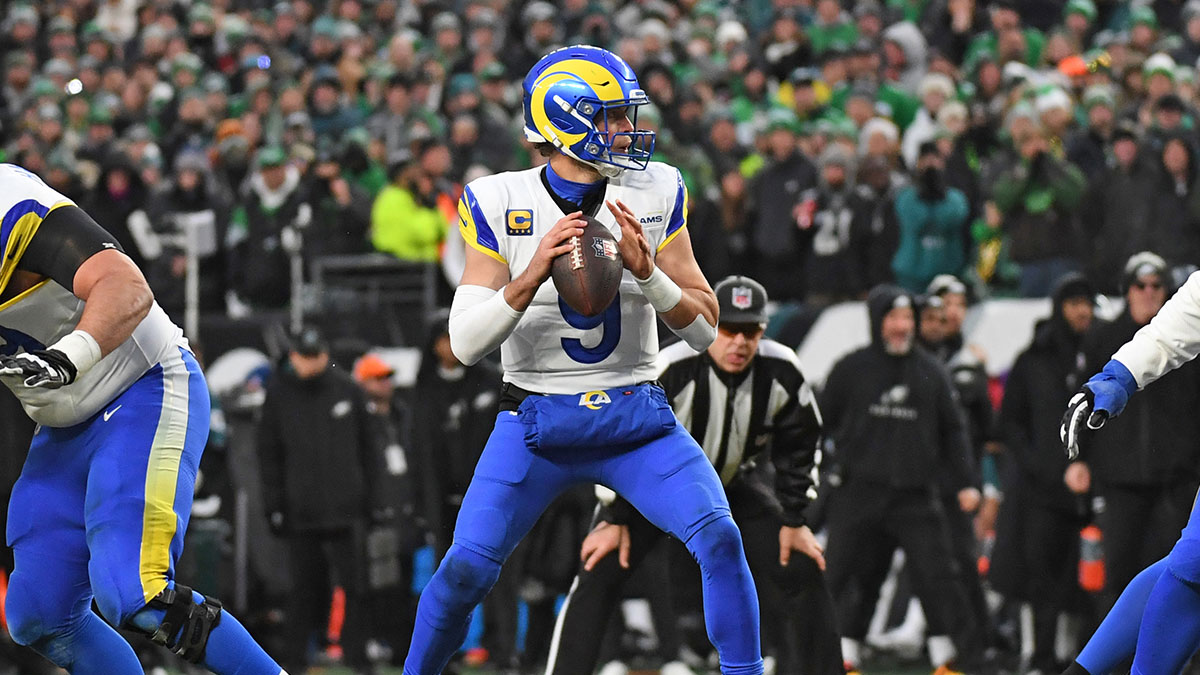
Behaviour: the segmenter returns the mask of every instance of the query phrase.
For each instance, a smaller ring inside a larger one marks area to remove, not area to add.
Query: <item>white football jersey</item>
[[[2,378],[21,402],[28,415],[39,424],[56,427],[72,426],[91,417],[167,356],[171,350],[188,346],[181,331],[155,302],[130,337],[70,385],[55,390],[24,387],[16,377]],[[45,348],[74,330],[86,304],[52,279],[46,279],[0,305],[0,353],[8,354]],[[10,280],[28,243],[52,209],[75,203],[42,182],[37,176],[16,165],[0,163],[0,250],[5,255],[0,270],[0,293]]]
[[[630,272],[624,271],[615,304],[599,316],[586,318],[562,304],[551,279],[542,284],[511,336],[501,346],[504,380],[529,391],[553,394],[571,394],[634,384],[655,379],[658,348],[656,314]],[[534,254],[542,237],[565,215],[543,183],[541,167],[480,178],[468,184],[459,203],[460,229],[467,244],[508,266],[513,279],[523,272]],[[656,254],[686,227],[686,191],[678,169],[654,161],[643,171],[626,171],[618,178],[607,181],[605,200],[621,200],[638,217],[648,241]],[[620,239],[620,227],[603,202],[594,217]]]

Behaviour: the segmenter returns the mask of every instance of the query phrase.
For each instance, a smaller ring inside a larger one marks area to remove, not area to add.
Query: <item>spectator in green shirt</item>
[[[855,42],[858,37],[858,31],[849,14],[842,9],[841,4],[838,0],[818,0],[816,7],[816,15],[812,24],[807,30],[807,34],[814,53],[818,55],[835,46],[847,47]]]
[[[389,253],[402,260],[417,262],[437,262],[440,257],[440,248],[445,238],[448,226],[445,216],[437,209],[435,185],[433,179],[425,174],[416,162],[402,162],[391,167],[391,183],[382,190],[372,206],[371,214],[370,239],[376,250]]]

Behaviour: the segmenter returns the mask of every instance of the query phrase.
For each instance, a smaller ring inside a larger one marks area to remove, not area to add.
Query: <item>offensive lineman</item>
[[[462,234],[468,245],[465,271],[451,308],[451,348],[462,363],[473,364],[500,345],[505,374],[501,410],[462,504],[452,546],[421,597],[405,675],[439,674],[464,638],[469,613],[495,583],[502,564],[548,504],[569,485],[598,482],[620,493],[656,525],[685,543],[702,568],[708,631],[726,675],[762,674],[757,598],[740,539],[718,477],[701,449],[674,417],[662,389],[654,382],[657,345],[655,314],[694,349],[703,350],[714,340],[718,305],[694,258],[686,229],[686,192],[677,169],[651,161],[654,133],[635,130],[636,108],[649,102],[630,66],[611,52],[591,46],[572,46],[549,53],[534,66],[523,82],[526,138],[550,159],[546,167],[481,178],[467,186],[459,206]],[[572,249],[569,238],[583,234],[583,214],[592,215],[617,235],[625,270],[616,301],[598,317],[583,317],[561,302],[549,280],[552,260]]]
[[[209,398],[204,378],[184,336],[155,302],[144,278],[113,237],[75,204],[20,166],[0,163],[0,338],[0,376],[38,426],[9,504],[7,543],[14,548],[15,566],[4,607],[11,636],[75,675],[142,675],[143,669],[129,643],[91,610],[92,599],[110,624],[145,634],[186,659],[220,674],[280,675],[282,670],[218,602],[174,581],[174,565],[181,552],[198,464],[208,436]]]
[[[1096,675],[1109,672],[1124,660],[1133,657],[1132,673],[1143,675],[1168,675],[1179,673],[1200,644],[1200,499],[1170,554],[1139,573],[1127,586],[1086,646],[1067,670],[1068,675]],[[1085,429],[1098,430],[1108,419],[1121,413],[1132,394],[1200,354],[1200,273],[1194,273],[1148,324],[1140,329],[1070,401],[1059,433],[1070,458],[1075,459]]]

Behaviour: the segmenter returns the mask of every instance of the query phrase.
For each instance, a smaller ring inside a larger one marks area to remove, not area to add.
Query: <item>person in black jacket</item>
[[[413,551],[424,543],[424,519],[415,511],[413,477],[419,471],[410,465],[413,412],[407,402],[397,395],[393,369],[379,354],[368,352],[356,360],[352,374],[367,397],[367,409],[382,447],[385,471],[378,478],[384,516],[390,511],[394,518],[390,522],[371,528],[366,537],[368,599],[366,603],[376,638],[389,648],[392,664],[402,665],[406,645],[410,642],[416,613],[416,597],[412,591],[413,571]]]
[[[765,610],[775,606],[790,622],[790,630],[779,642],[777,672],[831,675],[843,673],[831,598],[823,581],[824,555],[807,523],[805,510],[815,495],[822,420],[813,394],[791,349],[765,338],[767,293],[759,283],[746,277],[729,276],[715,286],[721,317],[716,341],[701,354],[680,342],[659,353],[660,380],[679,419],[702,446],[722,479]],[[597,512],[596,524],[581,548],[584,565],[559,616],[547,673],[569,675],[594,672],[599,655],[604,626],[622,597],[622,587],[657,544],[667,538],[619,496]],[[768,456],[774,469],[774,486],[764,477]],[[790,644],[799,654],[789,655]]]
[[[864,261],[870,260],[871,234],[870,203],[855,191],[856,168],[854,156],[838,144],[831,144],[818,157],[819,171],[819,184],[802,194],[796,212],[797,236],[801,253],[801,271],[806,289],[805,302],[822,307],[838,302],[860,298],[867,288]]]
[[[956,656],[955,641],[962,645],[973,639],[974,626],[956,623],[965,597],[950,545],[947,519],[938,493],[947,487],[955,493],[958,507],[965,512],[977,509],[980,499],[970,459],[966,427],[950,381],[942,364],[927,352],[914,346],[915,321],[912,297],[898,287],[886,285],[874,287],[867,297],[873,343],[842,358],[832,369],[820,402],[839,472],[827,506],[829,586],[847,624],[842,629],[844,655],[849,664],[858,666],[858,646],[867,633],[869,613],[861,611],[861,604],[872,605],[895,547],[904,549],[915,588],[928,620],[930,657],[935,667],[947,666]]]
[[[1158,228],[1152,226],[1157,208],[1157,200],[1147,197],[1155,192],[1162,178],[1151,157],[1144,153],[1138,129],[1128,122],[1121,122],[1112,134],[1109,148],[1112,158],[1109,164],[1090,179],[1089,193],[1084,202],[1081,220],[1086,237],[1086,271],[1091,282],[1104,294],[1117,294],[1122,267],[1130,255],[1153,246],[1152,239]]]
[[[748,218],[750,250],[759,277],[771,296],[779,301],[798,300],[804,296],[803,279],[796,272],[802,258],[795,233],[796,229],[795,208],[802,193],[818,183],[817,167],[798,149],[796,134],[797,119],[790,111],[772,112],[767,132],[770,161],[754,178],[748,190],[752,211]]]
[[[939,300],[943,310],[942,323],[943,335],[932,351],[946,367],[966,421],[972,461],[978,472],[976,477],[983,487],[983,501],[976,517],[955,508],[953,492],[942,490],[943,506],[950,523],[951,541],[968,598],[970,610],[979,629],[979,637],[985,641],[980,647],[987,646],[992,632],[990,613],[977,565],[980,551],[976,530],[988,531],[993,528],[999,501],[995,464],[995,414],[989,393],[989,380],[985,364],[986,355],[980,347],[966,342],[963,329],[968,307],[968,288],[962,281],[951,275],[937,275],[927,288],[927,293]]]
[[[1103,603],[1106,610],[1135,575],[1147,565],[1167,555],[1187,521],[1200,479],[1197,469],[1200,464],[1200,417],[1195,414],[1200,408],[1200,363],[1190,362],[1162,377],[1155,386],[1131,401],[1122,415],[1109,421],[1104,434],[1097,434],[1084,447],[1085,452],[1066,469],[1067,486],[1082,495],[1090,490],[1103,499],[1104,508],[1096,513],[1104,538],[1106,574]],[[1084,339],[1085,372],[1098,372],[1114,352],[1155,316],[1173,289],[1168,286],[1171,276],[1165,259],[1144,251],[1129,258],[1121,278],[1127,306],[1114,321],[1097,321]]]
[[[1074,573],[1079,551],[1079,530],[1087,521],[1085,500],[1070,492],[1062,480],[1067,463],[1057,431],[1061,405],[1079,388],[1080,345],[1093,317],[1094,288],[1082,274],[1071,273],[1063,277],[1054,288],[1052,315],[1037,326],[1032,344],[1019,355],[1010,372],[999,417],[999,433],[1008,451],[1003,483],[1005,496],[998,519],[997,537],[990,576],[995,589],[1010,599],[1032,604],[1034,623],[1034,650],[1030,667],[1045,672],[1057,672],[1054,647],[1058,613],[1073,607],[1079,593]]]
[[[347,374],[330,366],[328,346],[318,328],[308,326],[294,336],[287,364],[276,374],[266,392],[258,434],[264,505],[273,532],[288,539],[293,586],[288,618],[287,652],[282,660],[289,672],[304,672],[307,661],[307,647],[314,632],[326,625],[333,575],[343,589],[346,600],[342,644],[347,664],[361,672],[368,667],[365,647],[367,631],[363,600],[362,533],[366,522],[387,520],[375,506],[381,502],[374,483],[383,470],[381,456],[363,392]]]
[[[233,296],[229,301],[230,313],[235,315],[250,309],[275,310],[284,308],[291,298],[291,256],[299,255],[302,245],[301,232],[312,222],[312,210],[299,170],[288,163],[283,150],[278,147],[266,147],[259,151],[257,158],[258,169],[246,182],[233,211],[226,239],[228,284]]]

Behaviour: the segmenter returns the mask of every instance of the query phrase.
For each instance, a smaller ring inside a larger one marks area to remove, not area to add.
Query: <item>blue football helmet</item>
[[[644,170],[650,161],[655,141],[655,132],[636,129],[638,107],[650,103],[634,72],[624,60],[607,50],[591,46],[577,45],[552,51],[537,62],[523,81],[523,102],[526,139],[533,143],[550,142],[565,154],[594,168],[606,177],[617,177],[624,169]],[[635,131],[615,133],[609,141],[608,110],[625,108]],[[631,142],[628,148],[615,150],[612,143],[619,137],[627,137]]]

